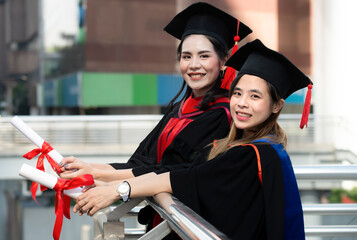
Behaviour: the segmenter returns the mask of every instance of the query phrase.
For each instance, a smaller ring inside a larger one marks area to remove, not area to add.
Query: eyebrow
[[[198,54],[211,53],[211,51],[209,50],[201,50],[203,51],[199,51]],[[191,52],[189,51],[182,51],[181,54],[191,54]]]
[[[248,91],[251,92],[257,93],[263,95],[263,94],[260,90],[256,89],[252,89]],[[242,91],[242,89],[238,87],[235,87],[234,90]]]

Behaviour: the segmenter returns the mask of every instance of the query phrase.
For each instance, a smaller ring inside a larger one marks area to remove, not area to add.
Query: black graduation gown
[[[287,239],[305,239],[304,232],[303,216],[300,198],[296,181],[288,155],[281,145],[265,143],[261,144],[255,143],[259,151],[262,171],[262,184],[258,177],[258,167],[256,154],[252,146],[245,146],[233,147],[225,153],[205,163],[191,168],[172,171],[170,177],[173,195],[225,234],[232,239],[267,239],[272,240]]]
[[[229,102],[220,102],[212,105],[209,109],[198,115],[187,117],[192,120],[185,128],[181,130],[162,154],[162,158],[159,165],[157,159],[157,148],[159,136],[171,118],[178,118],[180,107],[179,102],[174,106],[173,110],[166,114],[157,125],[141,143],[127,163],[122,164],[116,163],[110,164],[116,169],[125,169],[132,168],[135,176],[141,175],[152,171],[159,173],[172,170],[178,168],[182,168],[187,167],[197,160],[205,159],[201,155],[206,155],[208,150],[206,146],[214,140],[225,137],[229,133],[230,127]]]

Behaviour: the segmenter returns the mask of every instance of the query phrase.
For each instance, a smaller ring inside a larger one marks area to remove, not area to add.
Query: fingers
[[[63,165],[63,167],[65,170],[69,170],[83,168],[83,164],[81,163],[75,162],[71,162],[73,163],[67,163]]]
[[[73,157],[75,156],[71,156],[69,157],[64,157],[59,164],[61,166],[65,165],[65,164],[74,162],[75,161],[80,159]]]
[[[67,163],[61,167],[61,171],[64,172],[74,172],[79,171],[77,170],[81,168],[80,165],[81,164],[76,163],[78,164],[74,163]]]
[[[67,157],[63,158],[59,164],[61,168],[61,171],[64,172],[70,170],[72,171],[78,168],[76,166],[80,161],[80,160],[72,156],[71,157]],[[76,165],[73,165],[74,164]]]
[[[98,180],[94,180],[95,186],[108,186],[108,184],[109,183],[105,182]]]
[[[96,184],[95,184],[88,186],[84,186],[82,190],[83,193],[88,191],[90,189],[96,186]]]
[[[79,176],[79,172],[62,172],[61,174],[60,172],[60,177],[64,179],[72,179],[78,176]]]
[[[79,196],[77,200],[77,204],[74,206],[73,211],[75,213],[79,212],[79,215],[81,215],[86,212],[87,212],[88,208],[87,203],[88,205],[88,201],[85,197],[81,196],[83,195],[83,194]],[[79,198],[82,197],[84,197],[80,200]]]
[[[89,216],[93,216],[98,210],[101,210],[99,208],[95,207],[91,209],[87,212],[88,217]]]
[[[109,185],[105,186],[96,186],[96,187],[85,190],[84,189],[84,193],[79,196],[76,200],[77,202],[73,209],[73,212],[81,215],[86,212],[89,216],[93,216],[97,211],[105,207],[109,206],[117,200],[119,199],[117,194],[116,191],[116,185],[110,186],[112,185]]]

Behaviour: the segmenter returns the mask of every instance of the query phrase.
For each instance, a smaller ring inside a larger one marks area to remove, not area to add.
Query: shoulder
[[[257,147],[259,151],[269,154],[276,154],[276,150],[275,149],[277,145],[278,145],[280,144],[275,144],[267,142],[256,142],[258,143],[252,142],[254,143],[250,143],[255,146],[256,146],[256,149]]]
[[[222,98],[217,98],[216,100],[209,108],[209,109],[205,111],[209,114],[219,114],[219,116],[226,118],[230,124],[232,120],[231,118],[230,111],[230,106],[229,99],[226,97],[220,97]]]
[[[249,158],[247,159],[256,158],[256,154],[255,150],[252,146],[246,145],[241,145],[239,146],[234,146],[228,150],[223,154],[220,156],[230,159],[244,159]]]
[[[175,117],[177,117],[181,102],[181,101],[174,103],[171,108],[167,107],[167,108],[164,112],[164,114],[162,118],[163,119]]]
[[[230,101],[228,97],[219,97],[215,99],[215,100],[209,108],[210,109],[221,108],[225,108],[229,109],[230,105]]]
[[[267,172],[268,169],[272,170],[275,169],[275,171],[281,171],[282,167],[282,165],[285,161],[287,163],[289,162],[290,164],[290,160],[289,156],[282,145],[283,144],[277,144],[265,142],[261,142],[257,143],[254,143],[260,156],[261,165],[264,170],[265,168]]]

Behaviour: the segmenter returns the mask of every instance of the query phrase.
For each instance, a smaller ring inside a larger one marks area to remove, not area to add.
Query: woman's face
[[[243,136],[247,137],[248,130],[253,128],[264,122],[273,113],[277,113],[282,107],[284,103],[284,100],[280,100],[279,104],[273,104],[273,102],[269,92],[269,88],[267,82],[263,79],[259,77],[247,74],[242,76],[235,87],[232,95],[230,100],[230,104],[231,114],[234,121],[236,127],[243,130]]]
[[[185,81],[192,90],[194,97],[204,96],[207,92],[215,83],[219,75],[222,66],[220,62],[219,57],[214,48],[213,44],[209,41],[207,37],[203,35],[193,34],[185,38],[182,44],[181,56],[180,59],[180,69],[183,77]]]

